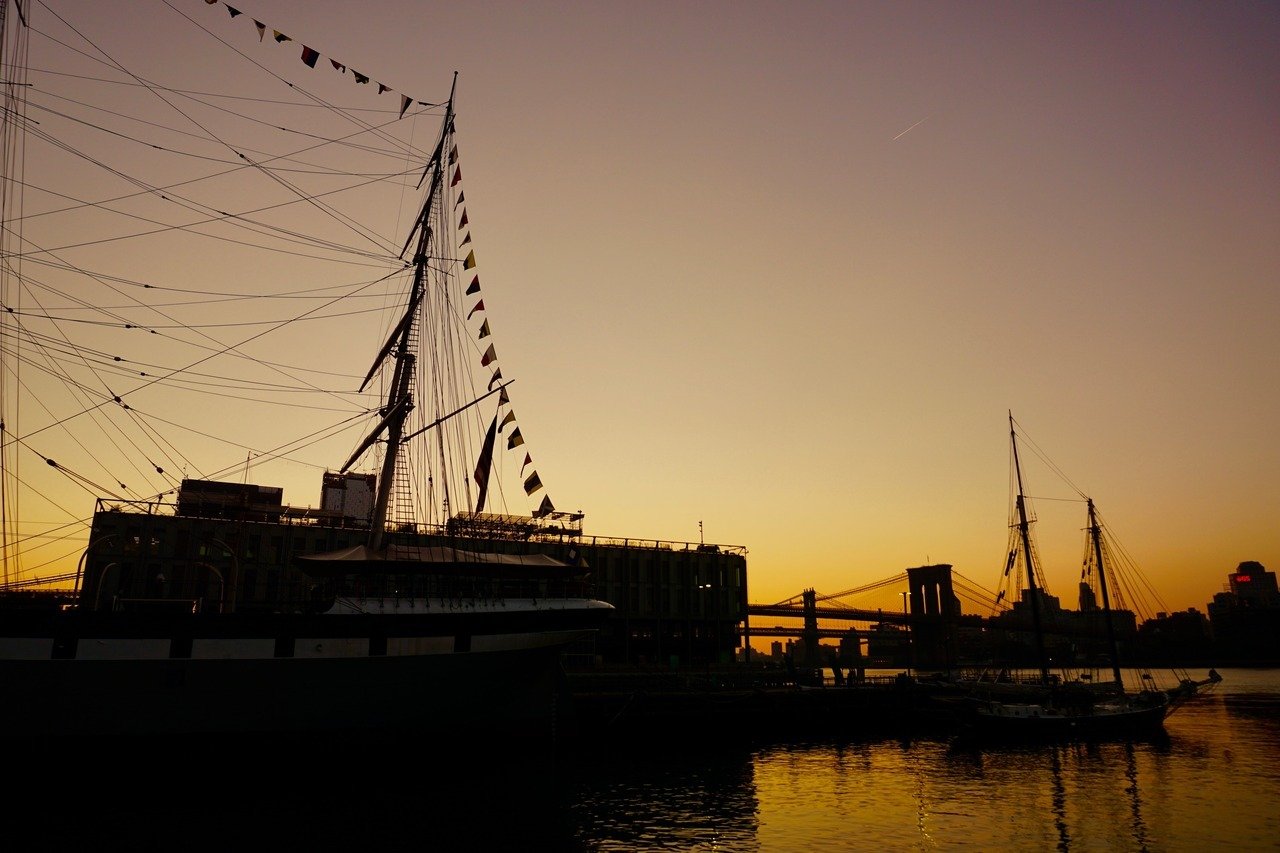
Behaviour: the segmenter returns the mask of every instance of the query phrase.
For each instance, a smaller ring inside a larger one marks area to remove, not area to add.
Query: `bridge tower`
[[[915,667],[949,667],[954,659],[954,644],[956,637],[956,625],[961,612],[960,601],[953,591],[950,563],[907,568],[909,597],[911,642]]]
[[[804,626],[802,635],[805,651],[803,665],[811,671],[820,668],[818,623],[816,609],[816,591],[810,587],[802,592],[803,610],[803,622]]]

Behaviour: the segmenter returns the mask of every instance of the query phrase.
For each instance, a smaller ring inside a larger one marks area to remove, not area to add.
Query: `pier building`
[[[318,508],[287,505],[280,487],[185,479],[174,501],[99,500],[80,573],[81,600],[90,609],[139,609],[282,611],[311,607],[313,581],[295,565],[298,556],[350,548],[366,541],[372,508],[373,475],[324,475]],[[598,597],[614,605],[615,614],[590,647],[574,650],[578,662],[678,666],[729,663],[740,644],[747,603],[746,548],[735,546],[586,535],[582,513],[552,512],[535,517],[480,513],[456,514],[443,529],[399,524],[387,537],[392,544],[423,546],[444,544],[506,554],[544,554],[589,565]],[[391,593],[408,597],[415,594],[406,577],[404,587]]]

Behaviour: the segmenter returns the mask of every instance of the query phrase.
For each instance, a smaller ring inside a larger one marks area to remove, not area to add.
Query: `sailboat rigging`
[[[981,676],[969,684],[965,718],[977,733],[1002,737],[1088,737],[1150,733],[1160,730],[1166,717],[1191,696],[1221,680],[1215,670],[1198,682],[1180,672],[1173,686],[1158,687],[1150,670],[1140,670],[1137,689],[1126,688],[1116,624],[1123,617],[1133,620],[1133,614],[1114,611],[1109,550],[1093,499],[1085,496],[1087,514],[1085,567],[1081,585],[1081,612],[1062,611],[1045,587],[1031,530],[1031,521],[1013,413],[1008,414],[1015,493],[1010,552],[1002,576],[1007,580],[1019,577],[1013,568],[1025,566],[1026,582],[1014,611],[1004,615],[1016,617],[1019,604],[1025,609],[1034,649],[1036,676],[1030,680],[1018,677],[1014,669],[1005,666],[996,677]],[[1105,638],[1105,667],[1110,673],[1110,680],[1095,678],[1087,663],[1098,663],[1098,651],[1087,644],[1100,634]],[[1054,651],[1063,660],[1057,667],[1047,644],[1049,634],[1084,639],[1085,648],[1059,642]],[[996,602],[1004,598],[1006,589],[1001,589]]]

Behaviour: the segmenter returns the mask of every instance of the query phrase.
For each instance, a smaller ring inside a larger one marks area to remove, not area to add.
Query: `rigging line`
[[[205,394],[212,397],[221,397],[269,406],[286,406],[290,409],[302,409],[314,411],[345,412],[358,403],[358,395],[350,392],[336,391],[316,392],[309,388],[272,387],[251,379],[245,382],[259,384],[261,391],[270,391],[276,394],[308,394],[323,393],[327,396],[337,397],[352,396],[347,406],[341,407],[313,405],[309,403],[251,396],[230,379],[220,382],[199,382],[189,380],[170,380],[169,387],[177,391]],[[17,356],[17,360],[68,385],[73,384],[82,392],[90,393],[90,388],[71,378],[63,361],[59,360],[60,370],[53,370],[44,364],[24,356]],[[152,374],[122,370],[113,365],[99,365],[104,373],[124,379],[150,378]],[[242,393],[215,391],[220,388],[236,389]],[[15,355],[7,350],[6,355]],[[93,390],[93,394],[101,393]]]
[[[406,435],[401,438],[401,443],[406,443],[411,439],[452,418],[456,415],[470,408],[491,396],[500,392],[516,380],[510,380],[476,399],[436,419],[415,431]]]
[[[119,397],[114,395],[108,384],[88,362],[82,354],[79,358],[85,367],[97,380],[107,394],[113,396],[116,401],[120,401]],[[47,353],[44,346],[37,341],[32,340],[32,345],[44,356],[46,363],[50,365],[50,370],[55,376],[59,375],[57,370],[52,370],[52,366],[57,363],[57,359]],[[91,398],[93,393],[76,382],[65,371],[62,373],[64,386],[74,389],[80,389],[85,396]],[[137,452],[143,455],[152,465],[158,471],[160,470],[158,465],[151,461],[147,453],[132,440],[127,436],[125,436],[126,440],[132,445]],[[62,336],[67,345],[74,347],[66,336],[65,332],[55,324],[54,326]],[[25,328],[20,320],[15,320],[14,325],[21,330],[25,330]],[[37,305],[42,307],[39,299],[33,292],[30,295]],[[116,427],[119,432],[124,436],[124,431],[107,417],[107,421]],[[51,411],[41,403],[50,417],[55,417],[52,411]],[[91,416],[92,421],[97,425],[97,414]],[[99,461],[95,459],[105,472],[107,467]],[[82,446],[89,454],[91,458],[94,458],[92,452]],[[148,474],[144,474],[140,471],[139,473],[146,478],[150,476]],[[106,430],[99,426],[105,436],[107,434]],[[80,442],[72,435],[71,437],[79,444]],[[157,449],[164,451],[157,443]],[[36,366],[37,362],[27,362]],[[23,291],[26,292],[28,288],[23,287]],[[116,477],[117,482],[120,482],[120,478]],[[74,391],[71,396],[75,398]],[[25,386],[20,379],[18,381]],[[114,439],[111,443],[115,444]],[[121,402],[121,406],[125,405]],[[127,406],[123,407],[127,410]],[[66,431],[70,434],[70,430]],[[119,445],[115,446],[119,449]]]
[[[159,230],[112,238],[116,240],[162,233],[166,230],[189,230],[199,225],[221,222],[237,225],[252,233],[268,235],[275,231],[293,238],[292,242],[328,246],[357,257],[399,261],[387,252],[375,253],[327,241],[301,239],[295,232],[252,220],[246,215],[284,208],[302,201],[313,201],[381,183],[378,179],[368,180],[291,201],[249,210],[236,215],[217,210],[172,192],[173,188],[206,181],[251,168],[245,166],[161,187],[156,187],[111,167],[41,131],[34,130],[31,134],[72,155],[80,158],[139,188],[139,191],[96,201],[80,199],[41,185],[23,184],[51,196],[65,199],[76,204],[24,216],[20,221],[27,221],[89,208],[101,209],[119,215],[167,227]],[[171,225],[106,206],[115,202],[135,199],[144,196],[153,196],[208,218],[210,211],[219,215],[183,225]],[[232,241],[228,238],[214,238],[236,242],[254,248],[273,249],[246,241]],[[213,237],[194,230],[189,231],[194,234]]]
[[[180,89],[166,86],[161,88],[171,93],[195,99],[206,97],[282,106],[331,110],[335,109],[345,113],[356,113],[360,112],[382,114],[399,113],[395,109],[331,106],[321,103],[292,100],[283,100],[205,91]],[[146,88],[141,84],[125,80],[74,74],[42,68],[29,67],[28,71],[47,75],[135,88]],[[37,30],[40,35],[93,61],[101,63],[101,60],[86,54],[48,34]],[[438,104],[425,106],[442,106]]]
[[[18,581],[7,581],[0,585],[0,589],[7,590],[21,589],[50,584],[62,583],[73,580],[78,576],[78,572],[70,572],[65,574],[39,577]],[[57,559],[64,560],[77,552],[73,551]]]
[[[1159,593],[1140,569],[1137,563],[1104,523],[1101,513],[1097,513],[1100,528],[1103,532],[1103,542],[1104,554],[1110,566],[1116,566],[1110,571],[1124,579],[1132,575],[1134,585],[1147,592],[1155,602],[1159,610],[1168,611]],[[1118,558],[1114,555],[1118,552]]]
[[[225,344],[204,333],[199,333],[204,337],[213,342],[220,345],[221,349],[211,347],[208,355],[188,365],[184,368],[179,368],[163,377],[155,377],[152,381],[134,389],[133,393],[158,382],[162,381],[175,374],[194,367],[219,355],[229,352],[234,352],[237,357],[246,358],[261,365],[269,366],[291,379],[304,385],[310,385],[296,376],[290,376],[283,370],[273,366],[269,363],[260,361],[244,353],[237,352],[239,348],[278,329],[283,328],[296,320],[304,318],[313,313],[321,310],[363,290],[402,272],[398,270],[381,277],[372,280],[364,287],[358,288],[353,292],[339,296],[306,311],[291,320],[282,322],[278,327],[264,330],[255,335],[249,337],[237,344]],[[99,282],[122,296],[126,295],[106,282]],[[156,312],[163,316],[174,319],[163,312]],[[93,278],[92,274],[85,272],[86,277]],[[153,330],[151,334],[162,334]]]
[[[385,137],[379,126],[370,125],[352,114],[278,75],[204,26],[184,12],[176,8],[167,0],[159,0],[165,5],[210,37],[264,73],[286,86],[292,91],[297,92],[312,100],[316,105],[322,107],[336,116],[345,119],[355,126],[364,128],[378,137]],[[444,104],[422,104],[434,108]],[[396,141],[388,138],[389,144],[395,145]],[[422,111],[415,111],[416,116]]]
[[[429,155],[429,151],[421,150],[411,142],[383,133],[383,141],[389,143],[389,147],[377,147],[354,141],[367,132],[365,128],[359,128],[342,136],[332,137],[271,123],[246,113],[240,113],[201,99],[201,97],[237,97],[232,95],[213,95],[209,93],[198,93],[199,96],[167,86],[161,86],[153,82],[148,87],[139,83],[101,77],[81,77],[114,86],[125,86],[170,92],[212,109],[249,123],[319,143],[288,155],[280,155],[280,159],[316,170],[315,174],[336,174],[359,175],[366,177],[398,178],[417,173],[416,167],[412,172],[340,172],[322,165],[296,159],[296,154],[332,145],[390,160],[415,156],[421,159]],[[162,124],[107,108],[85,101],[80,101],[49,88],[37,88],[37,94],[78,106],[143,126],[207,142],[207,138],[168,124]],[[125,138],[148,145],[137,138],[105,128],[36,101],[32,101],[32,106],[63,118]],[[291,108],[310,108],[317,105],[303,101],[273,101]],[[396,126],[400,120],[397,116],[369,129],[380,129]],[[72,74],[61,74],[57,72],[41,72],[60,77],[77,77]],[[285,172],[308,174],[304,169],[281,169]],[[235,160],[219,160],[221,164],[234,164]],[[215,159],[199,155],[192,155],[205,159]],[[254,151],[258,154],[266,154],[266,151]]]
[[[166,386],[174,390],[267,405],[287,407],[291,409],[344,413],[351,411],[349,406],[340,408],[307,404],[293,401],[252,397],[245,394],[235,394],[209,390],[211,388],[237,388],[236,381],[228,379],[226,383],[203,382],[192,380],[170,380]],[[50,359],[62,367],[63,371],[56,371],[42,363],[19,355],[17,359],[35,369],[63,382],[66,386],[73,386],[88,396],[103,396],[101,392],[74,379],[65,372],[64,360]],[[279,394],[312,394],[319,393],[340,398],[344,395],[358,397],[353,392],[335,391],[318,391],[307,388],[273,387],[269,385],[261,390],[273,390]],[[103,373],[129,379],[149,378],[151,373],[126,371],[112,364],[105,364],[100,367]],[[361,411],[367,413],[367,409],[362,407]]]
[[[126,174],[71,147],[61,140],[34,127],[29,134],[103,169],[140,188],[140,192],[127,194],[103,201],[92,202],[72,197],[43,186],[29,185],[47,194],[77,202],[75,205],[30,215],[28,220],[81,209],[87,207],[97,208],[153,224],[165,224],[137,215],[107,207],[108,202],[151,195],[205,216],[211,211],[220,215],[207,220],[179,226],[169,225],[170,229],[187,230],[212,221],[228,221],[255,226],[259,233],[275,231],[298,238],[294,232],[251,219],[246,215],[290,206],[300,201],[311,201],[315,207],[325,210],[332,210],[327,204],[321,206],[318,200],[384,182],[386,178],[376,177],[316,194],[304,194],[300,188],[290,187],[298,199],[234,214],[210,208],[188,197],[176,195],[167,189],[163,190]],[[353,255],[375,258],[390,258],[389,251],[374,253],[325,241],[311,239],[312,244],[338,246]],[[195,158],[197,155],[180,152],[155,144],[145,143],[104,128],[88,125],[109,134],[154,149]],[[219,173],[170,185],[174,187],[206,181],[251,168],[242,166],[237,169],[229,169]],[[352,222],[347,228],[376,243],[363,229],[356,228]],[[267,171],[266,163],[285,159],[285,154],[264,160],[261,169]],[[331,172],[328,174],[355,177],[352,173]],[[158,232],[143,232],[142,236]],[[227,161],[213,160],[220,163]]]
[[[1016,426],[1024,444],[1028,446],[1037,457],[1066,484],[1079,494],[1081,498],[1087,498],[1086,493],[1077,486],[1048,456],[1021,428],[1021,424],[1010,416]]]
[[[50,565],[64,562],[84,549],[78,547],[74,550],[66,553],[60,556],[52,558],[36,565],[26,568],[25,572],[29,574]],[[79,573],[73,572],[62,576],[57,576],[63,579],[73,579]],[[83,522],[86,527],[90,526],[88,522]],[[46,547],[42,545],[36,547]]]
[[[14,253],[15,257],[98,245],[177,231],[242,246],[312,259],[333,260],[326,257],[208,233],[198,230],[199,226],[214,224],[230,225],[261,236],[274,238],[282,242],[325,249],[357,258],[389,262],[393,260],[388,255],[365,251],[330,241],[307,237],[297,232],[254,220],[244,215],[215,210],[172,194],[158,196],[163,200],[205,217],[200,220],[183,224],[167,223],[125,211],[116,210],[96,202],[87,202],[41,186],[24,184],[47,194],[76,201],[81,204],[54,212],[62,213],[88,207],[159,226],[154,229],[44,249],[39,252]],[[72,153],[136,186],[147,186],[142,182],[58,143],[58,147]],[[299,199],[305,202],[359,187],[346,187]],[[256,213],[283,208],[296,203],[296,200],[246,211]],[[356,260],[346,260],[350,264],[357,264]],[[136,195],[156,194],[145,192]],[[208,210],[218,215],[209,215]]]
[[[269,450],[259,452],[251,447],[194,430],[190,431],[241,449],[253,452],[255,456],[255,465],[262,461],[271,461],[280,459],[320,470],[329,470],[329,466],[310,463],[285,455],[285,452],[296,452],[339,434],[365,417],[367,413],[358,415],[292,440]],[[209,476],[216,477],[244,468],[244,462],[238,460],[234,463],[214,472]],[[298,444],[309,439],[307,444]],[[187,429],[176,424],[171,424],[180,428]]]
[[[50,367],[50,372],[57,376],[61,375],[64,386],[73,389],[72,398],[76,398],[75,390],[79,390],[84,396],[91,399],[97,392],[93,392],[75,380],[68,374],[64,371],[60,374],[57,370],[52,370],[53,365],[57,364],[57,360],[48,354],[42,345],[37,342],[33,342],[33,346],[44,355],[46,362]],[[115,402],[119,403],[122,408],[127,412],[130,407],[123,403],[119,395],[114,394],[109,385],[98,372],[89,364],[87,359],[81,353],[80,360],[84,365],[102,386],[108,396]],[[163,473],[162,470],[134,441],[127,436],[125,437],[138,453],[143,455],[157,472]],[[67,430],[68,433],[76,443],[80,445],[89,455],[96,462],[106,471],[106,466],[99,460],[73,435]],[[124,436],[124,431],[107,416],[107,422],[111,424]],[[159,443],[155,441],[155,436],[149,436],[156,444],[157,449],[163,453],[164,449]],[[91,414],[91,419],[97,424],[97,414]],[[51,417],[55,417],[52,412],[46,407],[44,407],[46,411]],[[34,367],[39,367],[39,364],[35,362],[28,362]],[[114,446],[119,450],[122,448],[111,439]],[[99,425],[104,435],[108,435],[106,430]],[[16,324],[19,328],[23,328],[20,321]],[[149,474],[143,474],[144,478],[149,477]],[[117,483],[122,482],[116,476]],[[36,299],[37,304],[40,304],[38,299]],[[70,340],[66,341],[70,346]],[[19,382],[25,387],[25,383]],[[125,458],[129,458],[126,453]],[[59,329],[60,334],[63,330]],[[85,404],[81,401],[81,405]],[[104,403],[99,405],[105,405],[105,401]]]
[[[46,257],[31,256],[27,261],[56,270],[90,274],[97,280],[143,289],[197,295],[234,297],[245,300],[268,299],[297,299],[322,298],[316,294],[349,288],[363,289],[371,284],[386,281],[389,277],[383,276],[376,279],[346,284],[339,284],[270,293],[239,293],[227,291],[214,291],[146,283],[100,272],[88,273],[82,268]],[[362,294],[357,293],[348,298],[385,298],[400,291],[396,290],[384,293]],[[48,286],[30,279],[25,279],[33,286]],[[134,305],[145,307],[149,304],[135,300]],[[403,271],[403,266],[396,266],[395,273]]]
[[[1028,501],[1048,501],[1074,503],[1082,503],[1086,501],[1086,497],[1075,498],[1034,496],[1030,495],[1024,495],[1024,499]]]
[[[239,353],[231,353],[236,357],[269,367],[280,368],[279,372],[286,376],[285,370],[306,372],[346,379],[359,379],[356,375],[283,364],[258,359]],[[65,340],[32,330],[16,324],[22,334],[16,336],[6,332],[0,326],[0,338],[7,335],[17,341],[26,340],[52,348],[53,344],[65,343]],[[133,364],[165,370],[171,369],[166,365],[159,365],[130,359],[70,343],[72,349],[85,352],[124,364]],[[190,371],[191,375],[226,379],[237,382],[255,382],[261,385],[270,385],[257,380],[242,379]],[[182,340],[171,335],[157,333],[157,337],[176,343],[206,349],[210,347]],[[326,390],[322,393],[342,396],[355,393],[343,390]],[[307,390],[315,390],[313,386],[307,386]],[[293,387],[280,385],[281,389]]]
[[[320,175],[369,178],[378,181],[405,178],[418,170],[395,172],[355,172],[335,169],[318,164],[296,159],[296,154],[331,145],[371,155],[399,158],[400,153],[351,142],[360,132],[337,138],[325,137],[273,124],[248,116],[230,113],[239,119],[314,141],[318,144],[291,154],[276,155],[260,149],[244,149],[270,158],[269,162],[293,163],[297,166],[272,166],[279,172],[302,175]],[[247,168],[244,164],[234,160],[202,154],[155,143],[115,130],[41,103],[28,100],[32,107],[65,120],[145,147],[204,162],[236,167],[220,174],[225,174]],[[70,98],[50,90],[36,90],[46,96],[148,127],[206,142],[208,138],[179,128],[150,121]],[[28,119],[30,132],[38,131],[38,122]],[[228,113],[224,108],[208,104],[203,105]]]
[[[343,399],[349,397],[357,400],[362,396],[355,392],[333,389],[318,391],[312,388],[290,386],[253,379],[218,375],[191,371],[189,375],[203,377],[209,381],[193,379],[171,381],[174,387],[192,390],[200,390],[191,386],[222,388],[235,388],[247,390],[244,386],[256,386],[255,390],[268,391],[280,394],[308,394],[321,393]],[[134,362],[120,358],[101,357],[86,348],[79,348],[80,352],[89,352],[90,356],[84,358],[106,372],[116,376],[134,378],[142,377],[147,378],[153,375],[143,371],[132,370],[124,365],[135,364],[154,367],[159,370],[167,370],[166,366]],[[0,345],[0,351],[16,361],[20,361],[47,372],[47,368],[23,355],[19,349]],[[74,364],[74,360],[68,357],[68,351],[61,350],[49,343],[32,345],[43,346],[54,353],[61,353],[64,357],[58,358],[48,353],[46,357],[64,367],[69,363]]]
[[[149,92],[171,109],[204,132],[209,140],[219,143],[237,155],[242,160],[258,170],[259,174],[269,178],[293,193],[341,226],[363,237],[377,247],[379,238],[366,230],[357,226],[354,221],[339,216],[327,206],[308,198],[299,189],[259,164],[255,163],[160,93],[156,87],[131,72],[50,8],[50,13],[106,58],[108,64],[142,84]],[[393,251],[388,245],[378,247],[389,254]],[[178,11],[166,2],[173,11]],[[103,164],[99,164],[104,168],[108,168]]]
[[[178,302],[158,303],[145,303],[145,308],[167,308],[218,305],[266,299],[312,300],[326,298],[321,296],[304,296],[278,297],[265,294],[243,294],[236,296],[223,296],[207,299],[196,299]],[[100,306],[88,304],[60,306],[57,311],[111,311],[133,309],[140,307],[137,303],[112,306],[106,305]],[[377,293],[351,297],[351,299],[377,299],[384,300],[391,294]],[[59,295],[63,295],[58,291],[42,283],[27,279],[26,284],[33,287],[39,287]]]
[[[128,500],[120,496],[65,467],[34,449],[21,438],[15,437],[11,440],[20,446],[41,458],[47,464],[87,491],[97,497],[105,493],[118,500]],[[48,495],[15,476],[19,483],[34,490],[45,500],[56,508],[74,517],[70,512],[53,501]],[[95,494],[89,487],[99,491]]]
[[[163,4],[220,43],[280,82],[319,103],[325,104],[333,114],[349,121],[354,125],[385,139],[385,134],[378,128],[352,116],[348,115],[307,90],[298,87],[280,77],[232,46],[166,0],[160,0]],[[384,242],[374,233],[358,226],[348,218],[339,216],[326,206],[311,202],[316,209],[332,218],[336,223],[364,237],[372,244],[385,251],[394,252],[394,248]],[[257,168],[262,168],[168,100],[154,88],[148,87],[152,94],[207,133],[210,138],[224,145],[239,157]],[[265,168],[262,173],[282,186],[302,196],[301,191],[292,184]],[[141,82],[146,82],[121,67],[128,74]],[[303,201],[311,201],[303,196]]]
[[[318,321],[352,317],[364,314],[385,312],[385,308],[381,306],[338,313],[296,318],[216,323],[175,323],[168,325],[157,324],[151,325],[135,323],[120,319],[109,321],[57,316],[45,312],[19,311],[0,302],[0,308],[15,316],[33,317],[57,323],[71,323],[106,328],[135,329],[143,331],[178,329],[196,330],[214,328],[232,328]],[[150,308],[155,306],[144,306]]]
[[[186,466],[199,471],[200,467],[191,460],[170,441],[161,435],[147,420],[148,416],[142,412],[136,412],[130,407],[125,408],[130,412],[136,426],[164,453],[166,447],[171,455],[167,456],[171,461],[175,456]],[[155,471],[172,483],[174,478],[166,473],[164,469],[153,463]]]
[[[93,81],[111,85],[151,89],[155,88],[199,102],[199,97],[207,97],[301,108],[321,108],[348,119],[358,126],[360,122],[355,120],[354,113],[395,114],[397,121],[400,117],[399,111],[390,109],[351,107],[342,107],[325,102],[309,92],[275,75],[184,14],[179,12],[191,23],[216,40],[296,92],[306,95],[312,102],[293,100],[287,101],[272,99],[179,89],[157,85],[151,81],[143,81],[135,76],[133,81],[78,75],[65,72],[32,68],[27,70],[60,77]],[[124,71],[118,64],[114,66],[100,57],[91,55],[38,28],[29,26],[25,29],[33,31],[49,41],[100,65]],[[400,148],[417,151],[411,144],[392,139],[386,140]],[[63,19],[59,18],[64,24],[88,43],[94,44]],[[418,100],[419,105],[429,108],[439,107],[444,104],[429,104]],[[420,111],[414,115],[425,114],[429,111]],[[94,45],[102,55],[107,55]],[[170,5],[170,10],[179,11]],[[204,104],[217,109],[213,104]]]
[[[90,457],[104,472],[113,477],[118,484],[122,480],[116,475],[73,433],[67,430],[68,437]],[[149,459],[148,454],[115,423],[107,416],[106,423],[112,427],[141,455],[159,472],[159,467]],[[103,435],[121,455],[122,459],[129,460],[133,458],[117,442],[106,427],[98,422],[96,414],[92,416],[95,424]],[[41,396],[34,393],[15,372],[15,379],[21,388],[33,398],[50,417],[54,417],[53,412],[45,405]],[[79,391],[85,396],[91,396],[95,393],[67,376],[61,376],[63,383],[68,387]],[[58,373],[52,371],[29,358],[26,362],[34,369],[43,370],[58,378]],[[134,463],[132,468],[149,484],[150,473],[140,468]],[[14,441],[20,440],[15,436]]]
[[[16,55],[9,58],[16,61],[10,70],[12,84],[4,87],[4,135],[2,147],[4,158],[3,175],[22,175],[25,162],[25,149],[20,143],[22,138],[19,125],[26,122],[25,86],[27,82],[25,69],[29,51],[28,31],[25,20],[10,43],[6,32],[5,54],[11,46]],[[17,459],[11,460],[5,448],[0,450],[0,572],[7,582],[12,573],[21,571],[22,554],[18,549],[10,547],[11,538],[16,537],[21,507],[19,489],[9,473],[17,474]],[[0,185],[0,215],[6,217],[21,212],[23,199],[20,187],[15,194],[7,183]],[[21,399],[11,402],[3,372],[0,372],[0,400],[5,402],[3,414],[12,414],[17,423],[21,417]],[[10,247],[8,239],[0,234],[0,255],[7,259],[3,267],[8,268],[7,253]],[[7,277],[0,277],[0,292],[8,295],[9,283]],[[3,419],[0,415],[0,438],[4,432]]]

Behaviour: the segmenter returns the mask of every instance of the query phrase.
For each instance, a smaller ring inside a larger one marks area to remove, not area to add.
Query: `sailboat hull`
[[[988,739],[993,737],[1014,740],[1108,738],[1155,734],[1163,730],[1163,724],[1169,710],[1167,698],[1160,693],[1100,704],[1087,708],[1060,708],[1053,705],[979,700],[974,700],[966,716],[971,732]]]

